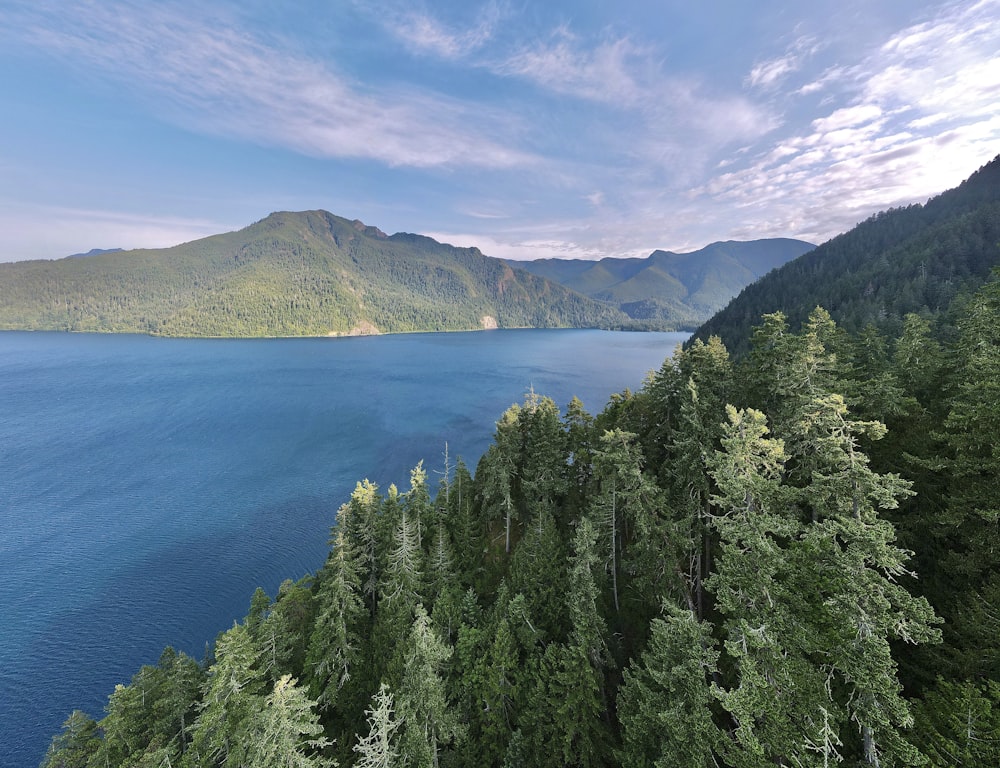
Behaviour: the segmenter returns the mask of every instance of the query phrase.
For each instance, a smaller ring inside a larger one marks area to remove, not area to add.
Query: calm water
[[[601,410],[612,392],[639,387],[647,370],[658,368],[685,335],[566,331],[501,331],[328,340],[178,340],[131,336],[0,333],[0,766],[37,767],[51,736],[74,707],[98,717],[116,682],[127,682],[142,663],[154,663],[168,643],[200,659],[209,640],[246,613],[252,589],[261,584],[273,596],[284,577],[296,578],[322,565],[335,512],[361,478],[408,488],[408,470],[422,458],[431,471],[442,466],[445,443],[473,469],[489,441],[496,418],[531,387],[563,407],[577,394],[592,413]]]

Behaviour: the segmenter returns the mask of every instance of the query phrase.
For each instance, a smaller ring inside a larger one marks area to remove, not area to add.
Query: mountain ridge
[[[760,322],[762,315],[782,311],[794,331],[816,306],[823,306],[844,329],[856,333],[869,324],[891,335],[899,335],[905,315],[914,313],[946,326],[954,302],[978,289],[1000,263],[1000,154],[974,172],[958,186],[931,197],[925,203],[884,210],[750,284],[724,308],[701,325],[692,337],[704,340],[718,334],[733,353],[742,354],[749,348],[750,328]]]
[[[164,249],[141,249],[98,254],[88,257],[0,264],[0,328],[143,333],[186,336],[317,336],[514,327],[627,327],[630,321],[622,312],[483,254],[478,248],[457,248],[417,234],[399,233],[390,236],[375,227],[319,210],[300,212],[276,212],[240,230],[208,237]]]
[[[607,257],[597,261],[546,259],[515,263],[526,270],[560,283],[587,296],[615,305],[634,320],[659,320],[680,328],[694,329],[722,307],[746,285],[786,262],[814,248],[813,244],[789,238],[770,238],[751,241],[717,241],[695,251],[682,253],[657,249],[648,256],[619,259]]]

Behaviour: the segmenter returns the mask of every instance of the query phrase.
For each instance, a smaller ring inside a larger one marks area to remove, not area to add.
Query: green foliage
[[[749,242],[717,242],[691,253],[680,254],[658,250],[643,259],[604,258],[598,261],[547,259],[514,263],[513,265],[554,281],[590,297],[616,306],[633,319],[663,330],[692,329],[718,311],[744,287],[775,268],[813,248],[811,244],[797,240],[776,238]]]
[[[74,710],[64,723],[62,731],[54,737],[39,768],[86,768],[91,757],[100,748],[100,742],[95,721],[80,710]]]
[[[882,212],[747,286],[728,306],[695,331],[702,340],[718,334],[733,353],[742,356],[749,348],[750,328],[762,315],[784,311],[792,328],[798,328],[817,305],[825,307],[840,326],[856,334],[869,324],[898,337],[905,315],[916,314],[948,327],[950,310],[959,298],[978,290],[1000,259],[1000,156],[980,169],[961,185],[930,200],[926,203]]]
[[[938,678],[936,686],[926,694],[915,710],[916,724],[911,736],[913,743],[924,753],[935,768],[987,768],[1000,764],[1000,682],[989,680],[977,683],[970,681],[955,683]]]
[[[315,576],[283,584],[274,602],[258,589],[245,622],[219,636],[209,671],[173,650],[112,693],[99,724],[76,712],[51,745],[45,764],[112,768],[167,764],[195,768],[261,764],[395,766],[697,766],[725,768],[934,765],[996,765],[1000,674],[1000,584],[996,542],[1000,366],[1000,285],[999,281],[982,287],[955,317],[957,335],[936,342],[925,319],[909,315],[898,338],[871,329],[847,335],[823,309],[812,308],[797,332],[780,313],[764,317],[751,352],[735,366],[718,338],[692,344],[649,377],[641,391],[617,394],[595,419],[572,402],[562,418],[552,401],[532,393],[504,413],[474,477],[447,458],[435,499],[422,464],[413,469],[407,493],[360,482],[339,512],[327,561]]]
[[[272,693],[267,696],[263,709],[250,733],[246,747],[246,768],[323,768],[336,766],[335,762],[315,753],[330,743],[319,735],[324,731],[314,711],[314,703],[289,675],[284,675],[275,683]]]
[[[618,710],[623,732],[623,746],[620,753],[621,764],[636,768],[709,768],[716,766],[725,741],[723,733],[714,721],[711,679],[716,672],[719,654],[715,648],[710,625],[699,622],[690,611],[665,603],[662,615],[651,622],[651,638],[640,662],[626,671],[618,699]]]
[[[219,336],[236,337],[315,336],[479,329],[486,327],[623,327],[629,319],[618,310],[482,254],[475,248],[459,249],[416,235],[399,234],[387,237],[376,229],[320,211],[276,213],[238,232],[218,235],[167,249],[114,252],[91,257],[0,264],[0,329],[149,333],[170,336]]]

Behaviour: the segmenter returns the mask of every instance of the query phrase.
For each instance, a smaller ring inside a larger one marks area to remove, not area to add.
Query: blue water
[[[641,386],[645,372],[659,367],[684,335],[562,330],[411,335],[329,340],[187,340],[47,333],[0,333],[0,766],[37,767],[51,737],[74,708],[98,717],[116,682],[127,682],[142,663],[155,663],[166,644],[202,659],[207,642],[244,615],[257,584],[273,595],[283,578],[296,578],[321,566],[334,513],[360,479],[407,488],[409,470],[422,458],[430,471],[443,467],[444,446],[474,469],[503,410],[532,387],[563,407],[577,394],[591,413],[601,410],[612,392]]]

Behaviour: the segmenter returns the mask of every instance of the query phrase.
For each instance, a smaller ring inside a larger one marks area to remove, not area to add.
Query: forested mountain
[[[321,211],[276,213],[242,230],[210,237],[167,249],[112,252],[80,258],[0,264],[0,329],[33,329],[145,333],[182,336],[288,336],[475,329],[493,327],[622,327],[630,322],[621,312],[534,275],[515,269],[472,248],[455,248],[415,234],[386,235],[377,229]]]
[[[613,304],[634,319],[660,324],[671,329],[693,329],[720,309],[744,287],[779,266],[813,248],[812,244],[798,240],[777,238],[745,242],[731,241],[714,243],[697,251],[684,254],[657,250],[645,258],[606,258],[599,261],[548,259],[509,263],[596,299]]]
[[[957,332],[945,345],[933,340],[927,319],[908,314],[899,338],[844,332],[823,309],[814,309],[796,334],[779,313],[761,318],[749,354],[735,363],[718,337],[696,342],[664,363],[637,393],[621,392],[594,418],[574,399],[564,411],[533,392],[504,413],[474,475],[446,458],[435,494],[423,465],[414,468],[406,492],[361,482],[336,515],[328,558],[319,572],[283,584],[274,599],[257,589],[245,620],[222,633],[203,663],[169,649],[111,694],[101,720],[74,711],[53,741],[43,767],[180,766],[184,768],[303,766],[513,767],[742,768],[918,765],[993,768],[1000,764],[1000,443],[1000,281],[993,280],[969,298],[955,317]]]
[[[696,331],[696,336],[704,340],[714,334],[719,335],[734,353],[746,352],[750,328],[765,313],[784,311],[793,329],[799,327],[813,307],[824,306],[841,326],[855,332],[871,324],[895,336],[901,333],[904,315],[914,312],[932,321],[947,320],[948,309],[958,297],[966,297],[980,287],[1000,260],[1000,155],[957,187],[929,200],[926,204],[888,210],[876,215],[746,287],[735,300]]]

